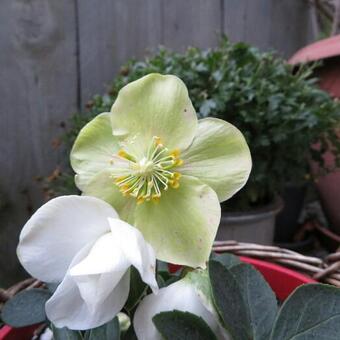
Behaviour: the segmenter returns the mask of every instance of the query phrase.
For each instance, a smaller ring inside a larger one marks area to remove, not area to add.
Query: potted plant
[[[103,111],[109,111],[119,91],[125,84],[151,72],[170,73],[177,75],[188,85],[190,96],[199,118],[216,117],[230,122],[242,131],[249,145],[253,160],[253,168],[247,185],[229,201],[222,205],[222,219],[217,238],[270,244],[273,240],[275,217],[282,208],[281,196],[286,185],[303,187],[310,178],[309,161],[311,157],[324,167],[319,154],[310,149],[312,142],[318,139],[335,138],[332,128],[340,115],[338,105],[332,101],[326,93],[321,91],[314,85],[316,79],[310,79],[312,67],[303,67],[294,73],[293,67],[272,53],[263,53],[254,48],[242,43],[232,44],[224,37],[218,47],[207,51],[191,47],[183,54],[162,49],[155,55],[143,61],[131,61],[121,68],[120,75],[115,78],[108,94],[94,97],[88,104],[88,111],[73,117],[70,128],[64,136],[70,149],[80,129],[87,121]],[[76,192],[72,179],[73,173],[68,167],[46,184],[48,194],[68,192]],[[290,241],[296,224],[292,223],[278,230],[278,241]],[[293,212],[296,218],[299,212]]]
[[[1,313],[3,322],[15,326],[28,326],[47,321],[54,339],[131,339],[148,340],[173,339],[289,339],[303,335],[309,339],[330,338],[339,333],[340,291],[335,287],[319,284],[304,285],[295,290],[279,309],[275,294],[266,281],[251,265],[243,263],[235,256],[210,254],[220,220],[221,212],[220,204],[244,185],[248,178],[251,166],[249,149],[240,131],[231,124],[217,118],[208,118],[198,121],[185,84],[177,76],[154,74],[145,76],[124,86],[120,91],[110,111],[97,116],[81,129],[71,150],[71,163],[76,174],[75,183],[83,195],[63,195],[50,200],[37,210],[24,226],[20,234],[17,252],[19,260],[28,273],[44,283],[43,287],[22,291],[6,302]],[[169,273],[168,262],[182,267],[180,273]]]

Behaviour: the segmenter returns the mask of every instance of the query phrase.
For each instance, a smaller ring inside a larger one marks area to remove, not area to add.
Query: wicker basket
[[[245,256],[260,259],[279,264],[283,266],[288,267],[309,276],[318,281],[330,284],[340,288],[340,251],[329,255],[323,260],[317,257],[305,256],[293,251],[274,246],[270,246],[248,243],[243,243],[235,241],[215,241],[214,243],[213,250],[217,252],[225,252],[240,256]]]

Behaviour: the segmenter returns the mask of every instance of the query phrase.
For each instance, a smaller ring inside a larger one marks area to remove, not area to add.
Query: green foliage
[[[210,311],[216,310],[215,317],[232,339],[281,340],[297,339],[320,340],[338,339],[340,332],[340,289],[332,286],[321,284],[309,284],[298,287],[279,308],[274,293],[260,273],[250,265],[238,261],[235,256],[224,254],[212,257],[208,264],[208,269],[188,272],[188,279],[198,290],[203,305]],[[159,313],[153,317],[153,323],[165,339],[204,339],[212,340],[218,338],[201,317],[184,311],[173,310]],[[51,294],[48,290],[40,289],[32,289],[19,293],[5,304],[1,315],[7,323],[16,327],[34,324],[46,321],[44,306]],[[84,331],[75,331],[50,325],[55,339],[82,340],[100,339],[104,340],[123,339],[137,339],[132,325],[127,329],[123,325],[124,321],[120,321],[117,316],[111,321],[99,327]],[[207,276],[203,281],[195,279],[198,274]],[[211,306],[203,299],[212,296]],[[165,267],[159,271],[166,272]]]
[[[230,269],[233,267],[242,263],[240,259],[236,256],[231,254],[225,253],[220,254],[212,252],[210,258],[210,260],[213,260],[219,262],[225,267],[229,269]]]
[[[216,307],[225,327],[235,340],[251,339],[266,340],[270,333],[276,316],[277,308],[277,304],[275,296],[269,286],[259,273],[247,264],[240,264],[229,268],[218,261],[211,260],[209,263],[209,273],[211,281],[212,292]]]
[[[56,340],[83,340],[83,336],[81,332],[68,329],[69,328],[58,328],[51,324],[51,329],[53,333],[53,339]]]
[[[3,322],[13,327],[23,327],[43,322],[47,320],[45,310],[45,304],[47,300],[51,297],[51,293],[48,290],[37,288],[21,291],[12,298],[6,302],[2,309],[1,317]]]
[[[340,329],[340,291],[338,287],[316,284],[311,284],[297,288],[290,297],[286,300],[279,313],[277,318],[270,338],[271,340],[282,339],[282,340],[295,339],[303,340],[312,339],[324,340],[339,339]]]
[[[113,320],[99,327],[86,331],[84,335],[84,340],[96,340],[100,339],[105,340],[120,340],[120,329],[119,322],[117,317],[116,316]]]
[[[114,80],[109,93],[103,96],[96,96],[88,103],[86,112],[74,115],[67,133],[62,137],[66,143],[68,153],[81,127],[97,114],[109,110],[119,91],[124,85],[145,75],[153,72],[178,75],[189,88],[190,97],[200,118],[211,116],[225,119],[239,128],[245,136],[252,152],[253,168],[250,178],[244,189],[226,204],[226,208],[241,210],[270,202],[276,194],[280,194],[285,183],[298,183],[310,178],[309,161],[311,157],[320,164],[322,170],[326,170],[321,155],[327,149],[331,149],[337,157],[337,163],[340,164],[340,142],[333,129],[339,124],[340,116],[339,104],[331,99],[326,93],[317,88],[315,79],[311,77],[315,65],[302,67],[296,71],[288,64],[273,53],[263,53],[243,43],[232,44],[224,37],[218,48],[206,50],[191,48],[182,54],[173,52],[162,48],[153,56],[143,61],[129,61]],[[47,185],[57,193],[76,192],[73,182],[67,180],[72,174],[71,170],[67,170],[59,177]],[[317,141],[321,142],[319,148],[311,149],[311,145]]]
[[[234,261],[223,261],[209,260],[209,272],[212,292],[216,309],[226,329],[234,339],[281,340],[298,339],[305,340],[338,339],[340,330],[340,290],[332,286],[321,284],[309,284],[298,287],[287,299],[279,310],[275,296],[261,274],[250,265],[246,264],[231,265]]]
[[[126,300],[125,309],[130,313],[131,313],[133,309],[137,306],[140,301],[146,294],[148,286],[147,286],[141,278],[139,273],[137,269],[131,265],[130,270],[130,287],[129,294],[127,302]]]
[[[162,312],[158,314],[153,317],[153,321],[157,329],[162,335],[165,340],[180,340],[184,339],[191,340],[217,340],[217,338],[209,327],[206,323],[202,318],[188,312],[176,311],[169,312]]]

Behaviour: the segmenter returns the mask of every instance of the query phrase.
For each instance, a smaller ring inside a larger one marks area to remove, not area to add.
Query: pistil
[[[180,158],[180,151],[177,149],[170,151],[163,144],[159,136],[155,136],[150,144],[145,156],[138,161],[135,156],[123,149],[118,152],[117,156],[127,162],[127,167],[122,175],[113,175],[114,181],[124,196],[129,195],[136,198],[138,204],[148,201],[159,202],[163,191],[168,190],[169,186],[176,189],[180,186],[179,182],[181,174],[173,170],[184,163]]]

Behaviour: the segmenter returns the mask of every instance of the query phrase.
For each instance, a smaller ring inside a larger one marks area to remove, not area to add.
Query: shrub
[[[86,112],[74,115],[70,122],[69,130],[63,136],[68,152],[81,127],[99,113],[109,110],[120,88],[130,82],[152,72],[177,75],[185,82],[199,118],[210,116],[224,119],[238,127],[244,134],[252,152],[253,168],[250,178],[244,189],[228,202],[226,209],[243,210],[268,203],[278,194],[282,192],[285,183],[301,183],[311,178],[309,163],[311,158],[321,165],[320,170],[327,171],[323,163],[322,153],[330,148],[336,157],[336,164],[340,165],[340,143],[336,135],[335,128],[339,123],[340,117],[339,103],[331,99],[328,94],[320,90],[315,84],[317,80],[311,76],[316,65],[308,66],[304,65],[296,70],[272,52],[264,53],[244,43],[232,44],[224,37],[217,48],[205,50],[190,48],[183,54],[170,51],[162,48],[153,56],[142,61],[132,60],[122,67],[120,73],[114,80],[108,94],[96,96],[88,103]],[[71,179],[72,171],[67,167],[62,174],[48,183],[49,194],[70,193],[77,191]],[[316,149],[310,146],[318,140],[320,147]]]

